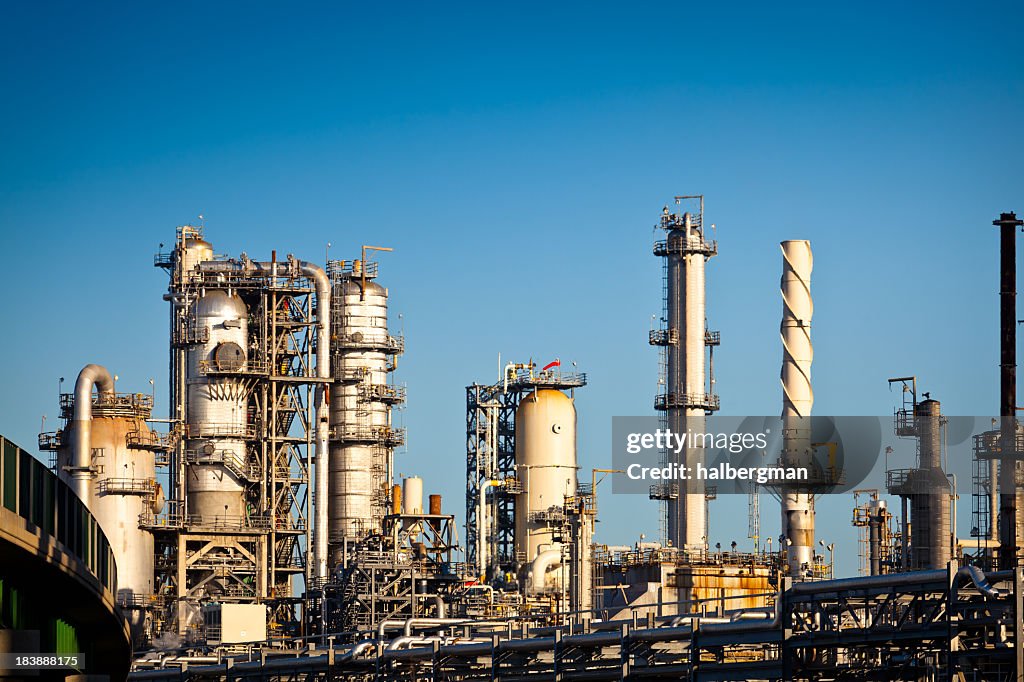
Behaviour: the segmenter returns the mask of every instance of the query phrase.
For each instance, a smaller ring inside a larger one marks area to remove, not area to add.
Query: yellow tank
[[[525,491],[517,500],[515,524],[515,549],[524,566],[528,566],[543,553],[562,550],[560,544],[553,541],[552,532],[545,520],[537,517],[537,513],[563,509],[565,495],[575,495],[577,474],[576,469],[576,414],[573,399],[558,390],[540,389],[523,398],[516,412],[516,444],[515,459],[518,477]],[[533,592],[542,592],[558,583],[559,570],[558,561],[542,561],[545,576],[532,576]]]

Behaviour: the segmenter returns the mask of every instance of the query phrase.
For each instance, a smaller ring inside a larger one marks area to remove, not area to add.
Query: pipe
[[[953,586],[954,594],[951,600],[954,604],[956,601],[956,596],[960,583],[959,578],[968,577],[979,591],[989,597],[996,599],[1003,599],[1009,596],[1009,592],[994,587],[989,580],[988,576],[977,567],[969,565],[961,567],[955,576]]]
[[[479,496],[477,518],[477,529],[478,535],[477,544],[478,574],[482,579],[486,579],[489,558],[488,553],[488,531],[490,525],[487,518],[486,492],[488,487],[497,487],[503,483],[497,480],[485,480],[479,485],[478,492]]]
[[[96,364],[87,364],[79,373],[74,390],[74,406],[71,451],[71,467],[72,487],[80,499],[89,507],[90,503],[92,474],[91,465],[92,392],[95,385],[101,398],[113,398],[115,390],[114,380],[106,368]]]
[[[424,639],[419,637],[403,635],[403,636],[392,639],[388,644],[385,650],[388,651],[394,651],[410,645],[410,649],[413,643],[428,643],[432,641],[442,641],[438,638],[428,638]]]
[[[527,583],[526,590],[528,595],[537,595],[544,587],[547,570],[554,565],[560,565],[562,560],[560,549],[551,549],[539,553],[536,558],[532,561],[527,577]]]
[[[411,635],[412,627],[417,626],[450,625],[457,625],[469,623],[481,624],[479,622],[464,618],[410,618],[404,620],[386,619],[380,622],[377,629],[377,641],[383,641],[385,630],[394,626],[402,625],[403,629],[403,635],[407,636]]]
[[[328,523],[327,485],[328,471],[328,411],[326,394],[330,385],[324,381],[317,386],[315,399],[316,403],[315,476],[313,549],[316,578],[327,579]],[[329,278],[321,267],[306,261],[297,261],[289,255],[292,274],[305,276],[313,282],[316,294],[317,341],[316,356],[316,370],[318,379],[330,379],[330,320],[331,290]],[[244,257],[242,261],[208,261],[198,264],[198,270],[205,272],[236,272],[255,273],[271,277],[277,276],[279,265],[275,258],[270,262],[256,262]]]
[[[352,646],[346,653],[342,654],[346,660],[355,658],[360,655],[368,649],[375,646],[376,642],[373,640],[363,640]]]
[[[316,392],[316,438],[314,556],[317,578],[324,579],[328,578],[328,485],[328,410],[326,393],[331,389],[326,382],[319,385]],[[322,267],[302,260],[299,264],[300,272],[315,283],[318,325],[316,366],[318,378],[330,379],[330,327],[331,293],[330,282]]]
[[[796,595],[824,594],[846,590],[886,589],[897,586],[918,585],[930,582],[944,582],[948,580],[948,572],[944,570],[926,570],[876,576],[863,576],[823,581],[796,583],[791,587],[791,594]]]
[[[784,440],[782,456],[783,466],[812,468],[813,456],[811,445],[810,416],[814,399],[810,376],[813,352],[810,334],[813,306],[810,287],[813,258],[809,240],[789,240],[781,243],[783,258],[783,273],[780,287],[783,301],[783,314],[780,329],[783,351],[781,378],[783,393],[783,417]],[[780,491],[782,507],[782,530],[786,543],[785,551],[789,575],[799,580],[807,576],[805,571],[813,566],[813,551],[815,531],[813,495],[796,489],[787,490],[783,487]]]
[[[435,595],[434,598],[435,609],[436,613],[436,617],[441,618],[446,618],[446,605],[443,599],[440,595]]]

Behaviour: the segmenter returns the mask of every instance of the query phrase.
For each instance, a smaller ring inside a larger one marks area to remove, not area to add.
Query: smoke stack
[[[813,462],[810,434],[810,416],[813,405],[813,394],[810,374],[813,357],[813,348],[810,337],[813,303],[810,290],[810,282],[813,260],[809,241],[803,240],[782,241],[783,267],[781,290],[783,302],[783,313],[780,331],[783,348],[781,379],[783,394],[783,465],[789,467],[806,467],[809,471]],[[789,490],[783,487],[780,491],[782,510],[782,531],[789,574],[796,579],[804,578],[813,567],[814,519],[813,495],[805,491]]]
[[[1014,453],[1016,449],[1016,324],[1016,268],[1015,245],[1016,230],[1024,223],[1011,212],[1002,214],[993,224],[1000,227],[1000,382],[1001,448],[1004,453]],[[1000,504],[999,526],[1000,538],[999,564],[1002,569],[1015,568],[1018,546],[1018,527],[1016,503],[1017,490],[1015,480],[1016,458],[1012,455],[1001,458],[999,480]]]

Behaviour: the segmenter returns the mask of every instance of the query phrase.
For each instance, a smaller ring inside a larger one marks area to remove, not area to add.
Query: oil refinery
[[[391,247],[361,246],[355,259],[316,262],[272,251],[264,260],[214,255],[215,230],[182,225],[152,263],[169,278],[166,288],[151,286],[167,307],[168,405],[117,383],[118,368],[86,363],[70,392],[59,394],[60,427],[39,434],[40,461],[5,440],[0,471],[6,556],[0,567],[4,621],[0,654],[86,652],[86,666],[65,665],[59,679],[198,680],[586,680],[609,679],[766,680],[1024,680],[1024,542],[1024,430],[1016,418],[1016,214],[1003,212],[994,222],[1000,233],[1000,420],[972,434],[972,538],[957,537],[955,480],[945,456],[950,421],[913,375],[888,379],[904,396],[886,428],[915,449],[914,467],[884,467],[882,486],[854,491],[852,525],[863,534],[862,575],[837,576],[832,547],[816,534],[816,504],[849,482],[832,444],[819,442],[813,427],[813,244],[800,238],[780,243],[780,380],[777,466],[810,474],[755,482],[779,507],[761,508],[756,489],[750,498],[755,550],[723,549],[709,522],[722,488],[702,476],[644,480],[639,505],[658,505],[662,523],[630,546],[595,542],[599,478],[625,475],[611,464],[585,469],[578,458],[577,391],[587,391],[588,374],[555,361],[543,366],[526,357],[500,363],[497,376],[460,378],[465,390],[465,500],[441,499],[418,475],[399,475],[426,462],[395,463],[407,435],[396,415],[407,389],[393,377],[406,343],[391,319],[389,290],[374,255]],[[714,353],[725,340],[707,324],[718,242],[706,226],[703,195],[682,195],[656,215],[654,254],[663,270],[662,316],[646,338],[661,356],[654,404],[632,406],[633,415],[657,414],[660,434],[698,433],[712,425],[724,402],[716,392]],[[90,590],[75,613],[17,616],[18,599],[34,602],[28,556]],[[658,454],[666,471],[725,471],[714,446],[683,439]],[[10,658],[0,658],[0,677],[18,677]],[[460,473],[461,454],[442,463]]]

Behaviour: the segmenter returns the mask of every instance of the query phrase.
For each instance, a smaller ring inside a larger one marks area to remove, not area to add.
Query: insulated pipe
[[[328,523],[327,485],[328,469],[328,411],[326,393],[330,388],[327,382],[319,384],[316,390],[316,419],[314,501],[315,520],[313,534],[314,575],[318,578],[327,579]],[[300,274],[310,279],[315,286],[317,327],[316,369],[318,379],[330,379],[330,312],[331,290],[329,278],[320,266],[304,261],[297,261],[289,255],[289,261],[295,274]],[[267,276],[277,276],[280,269],[278,262],[256,262],[244,257],[242,261],[207,261],[197,265],[201,272],[231,272],[236,271],[257,273]]]
[[[783,315],[780,329],[783,351],[781,378],[783,393],[783,417],[784,440],[782,458],[784,466],[811,468],[813,462],[810,438],[810,416],[813,405],[813,391],[811,385],[811,369],[813,350],[810,334],[813,305],[810,288],[813,259],[809,241],[803,240],[782,241],[783,267],[781,290],[783,302]],[[800,580],[813,565],[814,521],[813,494],[782,488],[780,492],[782,507],[782,530],[786,543],[785,551],[789,575]]]
[[[847,590],[868,590],[873,589],[886,590],[893,587],[913,585],[920,585],[933,582],[943,582],[948,580],[949,574],[947,570],[926,570],[876,576],[863,576],[823,581],[819,581],[794,584],[791,589],[793,595],[830,594]]]
[[[113,398],[115,389],[113,377],[105,367],[95,364],[88,364],[81,370],[76,381],[74,392],[74,404],[71,452],[72,465],[71,472],[73,489],[81,500],[89,507],[92,475],[91,464],[92,391],[95,385],[101,397]]]
[[[997,599],[1002,599],[1009,596],[1009,592],[993,587],[985,573],[975,566],[965,566],[960,568],[954,580],[954,592],[958,590],[959,586],[959,579],[963,577],[968,577],[979,591],[989,597]],[[953,601],[955,604],[955,593]]]
[[[552,566],[561,564],[562,558],[560,549],[552,549],[541,552],[532,562],[528,574],[527,594],[536,595],[545,585],[545,577],[548,569]]]
[[[321,383],[316,390],[316,438],[314,550],[315,576],[325,580],[328,576],[328,485],[328,416],[327,393],[330,389],[329,383]],[[318,326],[316,367],[318,378],[330,379],[330,303],[331,289],[329,280],[323,268],[302,260],[299,264],[300,271],[314,283],[316,289]]]
[[[477,545],[478,575],[482,578],[486,579],[489,558],[488,553],[489,530],[490,524],[487,515],[486,493],[488,487],[496,487],[502,483],[497,480],[485,480],[480,483],[478,494],[477,530],[478,534]]]
[[[377,642],[384,641],[384,634],[386,630],[395,626],[401,625],[403,629],[403,636],[410,636],[413,626],[459,625],[472,623],[479,625],[487,622],[474,621],[464,618],[422,618],[418,617],[403,620],[387,619],[380,622],[377,629]]]

